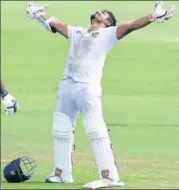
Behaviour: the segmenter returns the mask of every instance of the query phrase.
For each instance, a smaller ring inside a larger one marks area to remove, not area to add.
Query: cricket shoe
[[[53,173],[47,178],[46,177],[45,183],[73,183],[73,179],[72,181],[63,180],[61,176],[58,176]]]
[[[122,187],[124,186],[124,182],[120,181],[119,182],[110,180],[111,179],[103,179],[95,181],[94,181],[87,184],[83,186],[83,188],[88,189],[92,189],[105,188],[118,187]]]
[[[45,183],[63,183],[63,182],[60,177],[56,176],[48,176],[50,177],[46,178]]]

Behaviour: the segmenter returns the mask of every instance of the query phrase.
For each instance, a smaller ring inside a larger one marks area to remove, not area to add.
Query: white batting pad
[[[69,183],[73,182],[72,173],[72,159],[73,147],[74,139],[73,128],[70,120],[69,117],[62,113],[56,112],[54,112],[53,117],[53,128],[52,132],[54,139],[54,148],[55,166],[54,175],[56,175],[60,177],[64,183],[69,182]]]
[[[110,141],[107,128],[104,122],[103,118],[96,115],[92,115],[90,116],[85,116],[83,119],[83,120],[88,138],[91,142],[92,146],[92,148],[96,161],[98,168],[99,175],[101,179],[104,178],[108,178],[113,180],[114,181],[119,181],[119,177],[114,158],[113,152]]]

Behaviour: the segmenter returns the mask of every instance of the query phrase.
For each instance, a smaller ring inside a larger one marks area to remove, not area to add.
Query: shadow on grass
[[[55,185],[59,185],[59,184],[60,183],[46,183],[43,181],[30,181],[19,183],[8,183],[7,181],[3,180],[2,179],[1,183],[10,184],[49,184],[53,185],[51,184]],[[66,186],[71,185],[75,185],[75,186],[79,185],[80,186],[85,185],[81,183],[67,184],[63,183],[61,184],[60,185]]]
[[[137,123],[132,123],[126,124],[128,123],[124,124],[121,123],[122,124],[118,123],[107,123],[108,126],[115,127],[124,127],[133,126],[131,125],[136,126],[141,126],[156,127],[179,127],[179,124],[147,124],[143,123],[145,124]]]

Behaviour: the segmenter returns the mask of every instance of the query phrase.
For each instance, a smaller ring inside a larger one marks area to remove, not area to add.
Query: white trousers
[[[56,111],[59,112],[66,114],[70,119],[72,123],[72,125],[75,129],[76,123],[76,116],[78,112],[81,112],[83,116],[86,116],[90,114],[94,114],[94,113],[100,116],[103,116],[101,100],[102,94],[102,90],[100,84],[98,85],[94,85],[83,83],[81,83],[75,82],[70,79],[65,79],[60,82],[58,86],[57,94]]]

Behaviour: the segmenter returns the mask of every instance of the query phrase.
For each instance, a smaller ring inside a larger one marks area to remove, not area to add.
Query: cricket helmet
[[[12,161],[8,164],[5,167],[3,171],[4,177],[5,178],[7,182],[14,183],[18,183],[26,181],[31,178],[34,173],[34,169],[36,168],[36,164],[34,160],[32,158],[28,157],[20,157]]]

